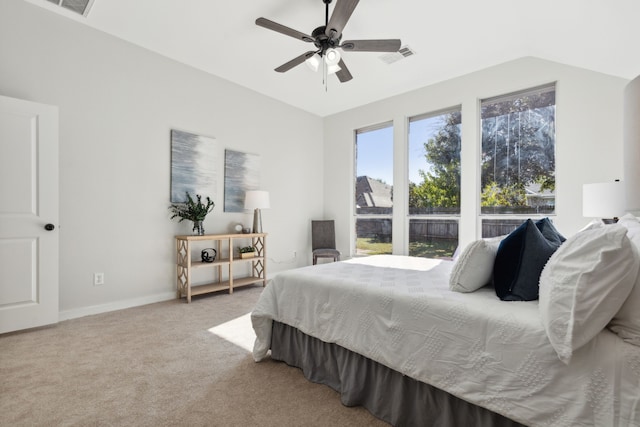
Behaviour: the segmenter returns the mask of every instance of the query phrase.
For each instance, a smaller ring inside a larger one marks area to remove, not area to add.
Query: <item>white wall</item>
[[[640,75],[631,81],[625,89],[624,98],[624,116],[623,123],[624,149],[623,153],[624,157],[626,193],[627,210],[637,216],[640,215],[640,194],[638,191],[638,185],[640,185],[640,123],[638,119],[640,116]]]
[[[479,165],[478,156],[480,134],[478,121],[479,100],[556,81],[556,214],[552,219],[562,234],[571,235],[589,221],[582,217],[582,184],[623,179],[622,138],[623,90],[627,80],[533,58],[523,58],[325,118],[324,126],[325,142],[325,216],[336,218],[337,245],[344,254],[350,253],[354,239],[353,223],[354,130],[366,126],[394,120],[394,160],[394,206],[406,205],[406,179],[406,128],[409,117],[458,105],[462,105],[462,148],[460,241],[464,245],[480,236],[478,213],[479,187]],[[406,244],[401,238],[408,223],[407,218],[397,214],[401,211],[397,208],[394,213],[394,253],[404,253]]]
[[[19,0],[2,0],[0,7],[0,95],[60,106],[60,309],[62,318],[175,297],[174,235],[191,233],[188,224],[169,221],[170,161],[170,129],[179,129],[215,138],[222,153],[225,148],[260,155],[262,187],[270,191],[272,209],[263,211],[264,230],[268,233],[269,276],[278,271],[310,263],[310,218],[322,217],[322,201],[318,194],[322,192],[322,119],[218,78],[206,74]],[[219,157],[218,172],[219,192],[215,196],[216,208],[204,223],[207,233],[227,232],[237,221],[251,225],[251,214],[223,213],[223,156]],[[105,272],[105,286],[93,287],[93,272]]]

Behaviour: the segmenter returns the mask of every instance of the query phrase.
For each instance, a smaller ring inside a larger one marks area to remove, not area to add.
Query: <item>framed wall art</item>
[[[216,189],[216,154],[215,139],[179,130],[171,130],[171,203],[183,203],[186,199],[186,191],[193,196],[197,194],[215,199]]]
[[[253,154],[249,154],[231,150],[225,150],[225,167],[224,190],[224,212],[244,212],[244,196],[246,191],[259,189],[260,183],[260,159],[259,155]]]

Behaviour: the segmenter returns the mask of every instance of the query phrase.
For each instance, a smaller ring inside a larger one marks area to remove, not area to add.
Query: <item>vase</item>
[[[193,221],[193,226],[192,231],[194,231],[196,235],[204,235],[205,233],[202,221]]]

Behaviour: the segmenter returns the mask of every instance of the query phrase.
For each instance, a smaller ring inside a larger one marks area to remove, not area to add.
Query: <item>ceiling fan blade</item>
[[[306,42],[314,42],[313,37],[275,22],[262,17],[255,20],[256,25],[269,29],[280,33]]]
[[[346,82],[352,79],[353,77],[349,71],[346,65],[342,59],[341,59],[338,64],[340,68],[340,70],[336,72],[336,75],[340,82]]]
[[[401,46],[401,41],[398,39],[382,39],[380,40],[352,40],[344,41],[340,46],[343,50],[350,51],[384,52],[397,52]]]
[[[307,59],[312,56],[317,52],[314,51],[308,51],[297,57],[280,66],[275,69],[275,71],[283,73],[302,63]]]
[[[329,20],[325,30],[325,34],[334,40],[340,37],[345,26],[359,2],[359,0],[336,0],[337,2],[330,19]]]

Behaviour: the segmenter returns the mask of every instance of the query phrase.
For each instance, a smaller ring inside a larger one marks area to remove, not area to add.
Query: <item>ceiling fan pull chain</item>
[[[322,61],[323,67],[323,73],[322,71],[323,77],[323,83],[325,88],[325,92],[328,92],[328,80],[327,65],[325,61],[324,60]]]

